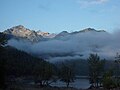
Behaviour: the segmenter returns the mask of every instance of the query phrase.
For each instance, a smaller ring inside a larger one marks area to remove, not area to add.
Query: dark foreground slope
[[[6,87],[8,88],[13,82],[15,80],[18,78],[22,79],[21,78],[21,77],[23,78],[32,77],[32,78],[34,81],[33,77],[34,79],[35,75],[37,76],[37,73],[41,72],[41,70],[40,72],[41,68],[43,69],[43,67],[51,66],[53,65],[49,63],[43,60],[44,59],[37,58],[29,54],[22,51],[20,51],[12,47],[7,46],[5,47],[0,48],[0,88],[6,88]],[[34,68],[36,68],[36,66],[40,67],[38,69],[38,71]],[[38,72],[36,73],[35,74],[35,71]],[[14,83],[16,83],[15,81]],[[42,70],[43,71],[45,70]]]
[[[31,73],[29,72],[33,69],[32,68],[36,63],[41,62],[41,63],[44,62],[46,62],[41,59],[39,59],[28,54],[22,51],[20,51],[12,47],[6,47],[5,49],[4,47],[4,51],[0,56],[1,60],[4,60],[6,67],[7,71],[10,71],[6,73],[9,75],[13,75],[17,76],[22,75],[28,75],[26,74],[30,75]]]

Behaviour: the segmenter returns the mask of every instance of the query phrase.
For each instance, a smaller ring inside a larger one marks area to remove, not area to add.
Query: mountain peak
[[[55,36],[56,38],[65,36],[69,34],[67,31],[62,31],[62,32],[58,34]]]
[[[15,26],[9,29],[13,30],[11,29],[18,30],[30,30],[28,29],[22,25],[17,25],[19,26]]]
[[[78,32],[107,32],[104,30],[97,30],[93,28],[88,28],[84,29]]]
[[[21,38],[28,39],[30,41],[36,41],[34,42],[44,39],[42,38],[46,39],[55,37],[55,34],[51,34],[47,32],[43,32],[39,30],[40,31],[37,31],[31,30],[27,28],[22,25],[17,25],[19,26],[15,26],[11,28],[4,31],[4,33],[10,35]]]
[[[4,33],[8,34],[12,34],[16,36],[22,36],[32,33],[32,31],[26,28],[22,25],[18,25],[18,26],[13,27],[4,31]]]
[[[93,28],[87,28],[80,31],[81,32],[87,32],[94,31],[98,31]]]
[[[62,34],[67,33],[69,32],[66,31],[62,31],[61,34],[64,33]]]
[[[17,25],[19,26],[15,26],[14,28],[26,28],[22,25]]]
[[[38,36],[36,32],[26,28],[22,25],[18,25],[18,26],[13,27],[4,31],[5,34],[12,35],[16,37],[25,38],[31,41],[38,41],[38,38],[43,37],[39,35]]]

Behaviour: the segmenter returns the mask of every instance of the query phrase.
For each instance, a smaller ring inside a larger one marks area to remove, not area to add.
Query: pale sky
[[[73,31],[79,30],[90,27],[92,28],[99,29],[103,29],[109,32],[113,32],[115,29],[120,28],[120,0],[0,0],[0,31],[2,31],[11,27],[18,25],[22,25],[30,29],[35,30],[39,30],[57,33],[62,31],[65,30],[70,32]]]

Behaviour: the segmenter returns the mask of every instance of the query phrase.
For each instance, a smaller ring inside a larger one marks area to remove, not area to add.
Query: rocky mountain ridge
[[[3,33],[7,34],[8,35],[18,38],[26,39],[33,42],[37,42],[45,40],[54,39],[63,37],[68,35],[72,35],[81,33],[94,32],[107,32],[103,30],[96,30],[92,28],[87,28],[82,30],[69,33],[70,32],[64,31],[63,31],[57,34],[53,33],[45,32],[43,32],[39,30],[40,31],[31,30],[27,28],[23,27],[25,26],[19,25],[14,27],[13,27],[4,31]]]
[[[28,29],[21,25],[19,25],[14,27],[13,27],[4,31],[3,33],[5,33],[5,34],[14,36],[18,38],[21,38],[26,39],[33,42],[33,41],[36,42],[37,42],[45,38],[50,38],[54,37],[50,35],[54,35],[47,32],[37,31]]]

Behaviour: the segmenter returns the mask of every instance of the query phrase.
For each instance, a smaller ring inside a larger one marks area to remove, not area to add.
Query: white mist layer
[[[42,57],[49,61],[53,61],[51,62],[58,61],[67,60],[72,60],[82,58],[88,58],[89,54],[92,53],[97,53],[101,58],[105,58],[113,60],[117,52],[120,52],[120,33],[119,31],[115,32],[117,33],[109,34],[105,32],[91,32],[81,33],[70,35],[69,35],[59,38],[46,41],[41,41],[37,43],[31,43],[27,41],[18,40],[12,39],[8,41],[8,45],[12,46],[20,50],[26,51],[26,52],[34,54],[40,57]]]

